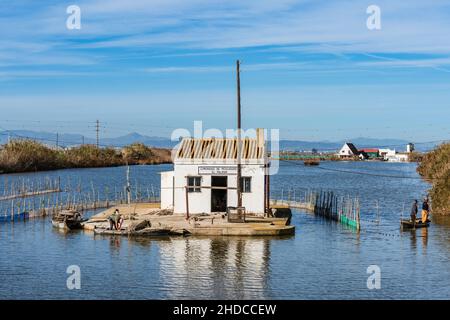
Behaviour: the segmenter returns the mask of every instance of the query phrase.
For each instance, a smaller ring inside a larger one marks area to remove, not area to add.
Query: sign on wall
[[[237,166],[199,166],[198,169],[198,174],[201,175],[236,175],[237,173]]]

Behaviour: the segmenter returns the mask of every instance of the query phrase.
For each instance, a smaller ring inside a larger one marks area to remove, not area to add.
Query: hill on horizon
[[[371,147],[395,149],[399,151],[405,151],[407,143],[412,142],[401,139],[388,139],[360,137],[339,141],[316,141],[288,140],[284,139],[279,141],[280,150],[289,151],[310,151],[313,149],[324,152],[332,152],[340,149],[345,142],[352,142],[358,148],[364,148]],[[84,136],[82,134],[64,133],[57,134],[43,131],[19,130],[9,130],[0,132],[0,144],[6,144],[9,138],[26,139],[31,139],[40,141],[48,145],[57,145],[67,147],[85,144],[96,144],[96,139]],[[116,137],[100,138],[100,146],[121,147],[134,143],[142,143],[151,147],[166,148],[172,148],[178,143],[165,137],[143,135],[136,132],[132,132],[125,135]],[[437,143],[419,143],[416,143],[416,149],[420,151],[426,151],[432,149]]]

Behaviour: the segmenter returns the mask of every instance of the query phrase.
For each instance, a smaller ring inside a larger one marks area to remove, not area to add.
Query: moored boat
[[[316,166],[320,164],[320,160],[318,159],[306,159],[308,160],[304,160],[304,165],[307,166]]]
[[[57,214],[52,217],[52,225],[57,228],[61,229],[70,230],[82,229],[82,222],[86,221],[84,220],[83,220],[81,215],[78,211],[72,210],[63,210]]]
[[[430,225],[430,221],[428,220],[424,223],[423,224],[420,220],[415,223],[409,220],[401,220],[401,227],[404,229],[409,229],[420,228],[429,227]]]

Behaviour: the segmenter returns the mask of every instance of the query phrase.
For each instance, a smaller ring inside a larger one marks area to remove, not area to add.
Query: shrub
[[[0,148],[0,171],[5,173],[35,171],[69,168],[106,167],[125,165],[128,161],[129,164],[148,164],[171,163],[171,152],[167,149],[151,148],[141,144],[135,144],[125,147],[121,150],[117,150],[113,148],[98,148],[94,145],[84,145],[64,150],[54,148],[32,140],[14,140]]]
[[[450,142],[439,146],[434,150],[424,155],[417,169],[417,170],[422,177],[433,185],[430,193],[433,203],[433,210],[438,213],[448,215],[450,215]]]

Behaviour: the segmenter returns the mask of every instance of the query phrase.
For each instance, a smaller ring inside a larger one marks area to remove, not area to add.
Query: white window
[[[251,177],[241,177],[241,191],[244,193],[250,193],[251,191]]]
[[[191,177],[187,177],[188,191],[189,192],[201,192],[201,177],[199,176],[189,176]]]

